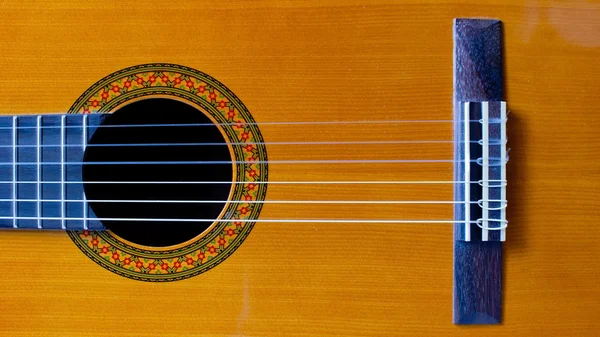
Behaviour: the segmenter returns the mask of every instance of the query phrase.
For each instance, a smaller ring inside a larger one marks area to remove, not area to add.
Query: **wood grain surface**
[[[452,19],[456,17],[495,17],[504,22],[506,99],[511,112],[508,126],[510,149],[507,241],[504,247],[503,324],[498,326],[453,326],[452,321],[452,225],[411,225],[259,223],[238,251],[214,270],[184,281],[156,284],[129,280],[102,269],[79,251],[64,232],[0,232],[0,335],[7,336],[497,336],[596,336],[600,334],[600,207],[600,137],[600,94],[600,5],[595,1],[318,1],[128,2],[59,0],[53,1],[0,1],[0,114],[19,114],[66,111],[83,91],[109,73],[133,65],[152,62],[178,63],[209,73],[236,93],[259,122],[290,121],[452,119]],[[452,180],[452,163],[431,164],[367,164],[270,165],[269,180]],[[262,126],[265,141],[362,140],[452,140],[452,126],[449,122],[371,126]],[[452,184],[431,186],[270,186],[267,200],[347,199],[452,200]],[[267,145],[269,159],[349,158],[452,159],[452,147],[449,143],[433,145],[358,145],[349,147],[317,145]],[[453,218],[451,205],[405,206],[375,205],[266,205],[261,215],[265,218],[393,218],[424,219]]]

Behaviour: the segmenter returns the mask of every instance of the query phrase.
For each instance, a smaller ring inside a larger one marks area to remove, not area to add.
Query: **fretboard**
[[[84,194],[82,174],[83,156],[89,139],[105,115],[101,114],[83,115],[70,114],[68,115],[42,115],[4,116],[0,118],[0,228],[59,229],[82,229],[99,230],[105,227],[97,220],[90,208]]]

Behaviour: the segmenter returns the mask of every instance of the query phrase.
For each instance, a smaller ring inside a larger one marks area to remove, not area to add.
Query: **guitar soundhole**
[[[103,224],[115,234],[131,242],[148,246],[169,246],[188,241],[205,231],[214,221],[198,221],[217,219],[225,206],[230,193],[233,170],[231,153],[219,128],[204,114],[192,106],[179,101],[163,98],[152,98],[134,102],[119,109],[106,118],[90,139],[84,157],[83,177],[85,193],[92,210],[98,218],[115,220],[102,220]],[[199,163],[208,161],[226,163]]]

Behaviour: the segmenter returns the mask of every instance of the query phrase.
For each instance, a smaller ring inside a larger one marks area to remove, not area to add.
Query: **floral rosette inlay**
[[[267,157],[263,139],[256,123],[242,102],[225,86],[210,76],[196,70],[174,64],[147,64],[124,69],[110,75],[99,81],[79,97],[70,109],[69,113],[111,113],[128,101],[153,95],[171,96],[190,102],[217,121],[224,131],[227,142],[232,144],[236,171],[234,188],[231,199],[227,205],[222,217],[208,232],[182,247],[168,250],[133,246],[108,231],[69,231],[69,236],[83,252],[101,266],[120,275],[134,279],[148,281],[173,281],[197,275],[213,268],[233,253],[249,234],[260,212],[262,204],[255,202],[265,200],[267,171]]]

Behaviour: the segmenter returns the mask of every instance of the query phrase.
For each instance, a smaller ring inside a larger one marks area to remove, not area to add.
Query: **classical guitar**
[[[600,333],[598,190],[600,180],[598,127],[597,60],[600,55],[600,6],[588,2],[519,4],[375,2],[360,4],[338,1],[121,4],[100,2],[70,3],[62,1],[34,4],[5,1],[0,9],[0,65],[0,262],[0,334],[8,336],[477,336],[553,335],[594,336]]]

